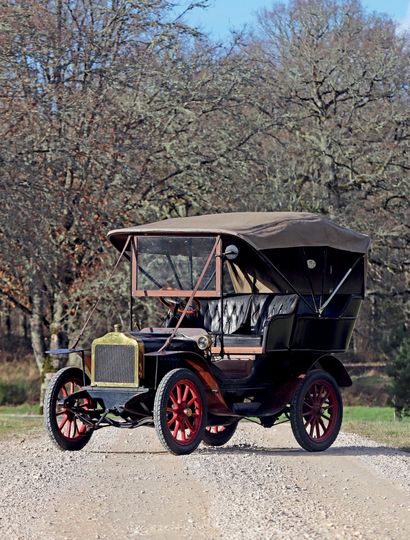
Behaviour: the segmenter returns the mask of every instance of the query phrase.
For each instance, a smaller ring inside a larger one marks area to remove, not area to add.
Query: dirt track
[[[390,450],[352,435],[342,435],[334,447],[323,454],[309,454],[297,448],[288,426],[281,426],[268,430],[244,422],[230,443],[221,449],[201,448],[194,454],[180,459],[165,453],[156,438],[154,430],[145,427],[134,431],[107,430],[98,432],[83,452],[63,453],[53,448],[43,434],[0,442],[0,538],[55,539],[191,538],[285,539],[306,538],[377,538],[410,539],[410,455]]]

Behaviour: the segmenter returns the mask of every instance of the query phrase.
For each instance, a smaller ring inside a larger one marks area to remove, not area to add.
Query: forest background
[[[29,349],[40,373],[43,369],[46,349],[71,343],[98,294],[103,297],[83,343],[128,318],[128,267],[124,266],[104,291],[100,291],[116,256],[105,237],[110,229],[171,217],[227,211],[315,211],[371,236],[367,297],[351,345],[351,355],[364,362],[388,359],[405,339],[409,322],[409,210],[410,180],[409,34],[387,16],[366,11],[358,0],[293,0],[262,11],[246,31],[232,33],[229,43],[219,44],[187,23],[187,13],[206,8],[207,1],[192,2],[183,13],[169,0],[24,0],[19,2],[1,1],[0,14],[0,324],[1,348],[13,362]],[[147,314],[142,305],[135,308],[140,318]]]

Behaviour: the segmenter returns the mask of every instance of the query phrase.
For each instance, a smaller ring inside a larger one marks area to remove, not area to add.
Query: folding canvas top
[[[240,238],[259,251],[278,248],[307,247],[318,247],[323,246],[351,252],[365,254],[369,248],[370,240],[368,236],[338,225],[330,220],[318,214],[303,212],[237,212],[233,213],[212,214],[180,218],[173,218],[138,226],[110,231],[108,235],[110,240],[117,249],[121,250],[129,235],[175,235],[224,234]]]

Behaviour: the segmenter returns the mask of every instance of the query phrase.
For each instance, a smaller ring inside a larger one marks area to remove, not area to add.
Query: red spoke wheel
[[[227,425],[210,425],[206,427],[203,437],[203,443],[208,446],[222,446],[228,442],[233,436],[236,430],[238,424],[237,420],[232,423]]]
[[[197,448],[202,439],[207,419],[207,404],[204,390],[201,382],[195,374],[186,368],[178,368],[167,373],[161,381],[157,390],[154,403],[154,423],[159,438],[162,444],[167,450],[176,455],[189,454]]]
[[[292,430],[297,441],[303,448],[309,451],[323,451],[330,447],[337,437],[342,423],[343,407],[340,391],[335,379],[328,373],[322,370],[314,370],[307,374],[295,392],[291,405],[291,411],[290,415]]]
[[[63,406],[63,401],[70,395],[81,390],[83,385],[83,375],[81,369],[69,367],[62,369],[55,374],[51,380],[46,393],[44,407],[44,421],[46,429],[51,439],[60,449],[73,451],[82,449],[88,442],[92,434],[92,430],[72,412]],[[85,396],[76,401],[75,406],[80,407],[85,411],[91,407],[91,402],[89,397]]]

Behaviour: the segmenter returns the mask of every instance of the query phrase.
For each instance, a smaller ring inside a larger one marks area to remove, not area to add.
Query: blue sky
[[[228,36],[230,29],[237,29],[242,27],[247,24],[251,24],[255,19],[255,12],[265,7],[270,8],[275,2],[275,0],[210,0],[211,7],[206,10],[200,10],[192,13],[186,18],[190,23],[201,28],[205,32],[211,34],[213,38],[222,40]],[[410,0],[362,0],[363,5],[371,11],[377,11],[386,13],[406,26],[410,28]],[[188,3],[181,0],[182,5]]]

